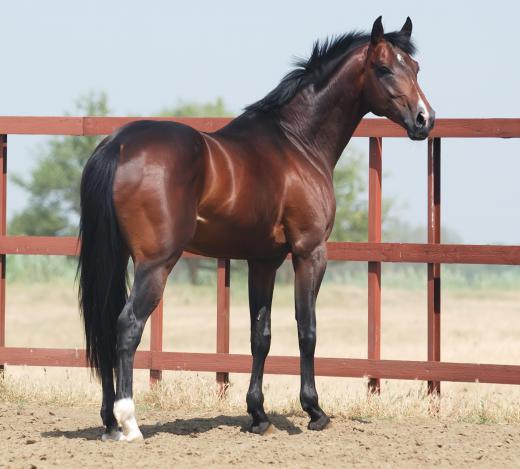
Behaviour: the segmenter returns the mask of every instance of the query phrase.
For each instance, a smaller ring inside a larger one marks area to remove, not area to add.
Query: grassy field
[[[446,361],[515,364],[520,363],[520,289],[464,289],[459,286],[443,287],[442,320],[442,359]],[[51,282],[36,281],[28,285],[16,278],[9,281],[7,301],[7,345],[30,347],[83,347],[83,339],[72,278],[66,276]],[[367,306],[367,288],[359,282],[343,283],[326,282],[322,289],[318,303],[318,337],[317,356],[365,358],[366,354]],[[324,407],[332,413],[350,416],[402,417],[428,414],[431,404],[424,394],[424,382],[383,381],[381,398],[366,399],[366,384],[363,379],[318,378],[318,388]],[[165,295],[164,349],[170,351],[211,352],[215,350],[216,292],[213,285],[192,286],[174,281],[168,285]],[[383,275],[382,320],[382,358],[426,360],[426,279],[417,278],[410,288],[395,288],[396,280]],[[148,372],[136,371],[137,401],[141,407],[152,408],[234,409],[244,411],[248,375],[232,374],[229,400],[217,401],[213,374],[164,372],[164,385],[152,392],[148,390]],[[76,370],[8,367],[5,380],[0,387],[0,399],[25,401],[42,400],[49,403],[99,405],[99,387],[86,370]],[[459,420],[520,422],[518,387],[499,385],[443,383],[442,416]],[[271,354],[298,355],[298,348],[294,318],[292,285],[276,286],[273,310],[273,334]],[[245,281],[240,272],[234,272],[232,279],[231,322],[231,353],[249,353],[249,319]],[[298,395],[299,377],[265,376],[266,408],[278,412],[299,412]],[[147,349],[149,342],[148,326],[140,348]]]

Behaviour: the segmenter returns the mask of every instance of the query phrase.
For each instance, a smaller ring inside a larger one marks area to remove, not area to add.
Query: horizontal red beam
[[[57,117],[23,116],[0,116],[0,134],[51,135],[105,135],[112,132],[123,124],[136,120],[147,119],[173,121],[184,123],[192,126],[201,131],[212,132],[217,130],[229,122],[231,118],[202,118],[114,117]],[[512,118],[491,118],[489,119],[437,119],[431,137],[490,138],[520,138],[520,119]],[[355,132],[354,136],[361,137],[406,137],[406,132],[396,124],[386,119],[363,119]]]
[[[347,243],[331,242],[327,244],[328,256],[330,260],[368,261],[379,262],[429,263],[479,264],[520,265],[520,246],[474,245],[452,244],[425,244],[403,243]]]
[[[520,265],[520,246],[467,245],[455,244],[413,244],[391,243],[364,243],[330,242],[327,246],[329,260],[381,262],[436,263],[480,264]],[[0,236],[0,254],[47,255],[58,255],[75,256],[78,252],[78,238],[70,237],[5,236]],[[202,257],[185,251],[184,258]]]
[[[387,360],[352,359],[347,358],[315,358],[316,374],[320,376],[381,378],[386,379],[397,379],[492,383],[501,384],[520,384],[520,365],[469,364],[459,363]],[[251,359],[250,355],[205,353],[159,352],[139,351],[136,356],[135,367],[142,369],[175,370],[209,372],[249,373],[251,369]],[[0,363],[8,365],[85,367],[84,350],[0,347]],[[270,374],[299,375],[299,357],[281,356],[267,357],[265,372]]]

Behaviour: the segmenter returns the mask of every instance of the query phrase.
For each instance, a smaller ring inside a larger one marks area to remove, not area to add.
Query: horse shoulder
[[[284,230],[293,253],[303,255],[312,252],[316,247],[325,242],[329,235],[333,225],[336,206],[332,178],[326,174],[312,170],[302,172],[291,176],[291,181],[287,187],[283,220]]]

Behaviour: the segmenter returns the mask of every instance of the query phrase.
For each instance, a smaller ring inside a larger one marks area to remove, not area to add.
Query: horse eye
[[[392,73],[392,72],[388,67],[384,66],[378,66],[377,69],[378,73],[383,76],[386,75],[391,75]]]

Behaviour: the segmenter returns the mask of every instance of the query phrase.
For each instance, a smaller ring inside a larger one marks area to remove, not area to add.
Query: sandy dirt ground
[[[322,407],[333,416],[332,426],[322,433],[309,432],[298,405],[299,377],[265,376],[266,410],[273,412],[274,433],[262,437],[245,432],[249,420],[244,410],[248,375],[231,375],[233,403],[226,408],[213,402],[214,374],[204,375],[211,385],[187,383],[181,394],[178,382],[171,385],[172,390],[147,403],[148,371],[136,371],[138,420],[146,440],[138,444],[100,442],[99,385],[91,381],[86,370],[8,367],[6,376],[20,381],[0,393],[0,468],[91,467],[145,467],[258,466],[279,465],[283,467],[407,467],[416,466],[491,467],[520,467],[520,387],[456,383],[442,383],[441,418],[428,417],[427,403],[416,390],[424,388],[424,383],[397,381],[381,383],[384,401],[373,408],[366,404],[366,383],[361,379],[317,378]],[[520,363],[520,292],[444,291],[442,324],[443,360],[492,363]],[[82,333],[73,289],[35,285],[30,287],[11,285],[7,299],[7,344],[12,346],[83,347]],[[324,285],[318,305],[318,356],[366,357],[366,288]],[[215,349],[215,296],[213,287],[191,288],[170,286],[165,299],[164,350],[209,352]],[[383,289],[382,358],[422,360],[426,359],[426,291]],[[281,287],[274,296],[272,354],[298,354],[293,307],[292,287]],[[249,319],[246,295],[236,289],[232,291],[231,326],[231,352],[249,353]],[[146,349],[150,340],[148,329],[140,348]],[[167,372],[164,378],[182,377],[178,372]],[[42,389],[47,389],[44,402],[38,405]],[[49,391],[48,384],[56,386],[57,392]]]
[[[146,440],[137,443],[115,442],[102,443],[99,439],[101,430],[96,413],[84,408],[42,408],[36,405],[19,406],[12,404],[0,404],[0,468],[86,467],[220,467],[232,465],[238,467],[260,467],[276,465],[304,468],[320,465],[327,467],[492,467],[518,467],[520,463],[520,424],[494,424],[444,423],[431,419],[382,420],[334,418],[330,427],[320,433],[306,430],[306,419],[298,416],[273,415],[275,429],[271,434],[263,436],[248,434],[245,429],[249,421],[244,415],[207,414],[197,416],[166,412],[148,411],[141,414],[142,430]]]

